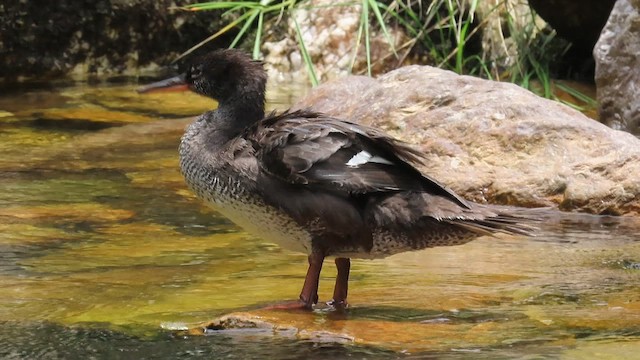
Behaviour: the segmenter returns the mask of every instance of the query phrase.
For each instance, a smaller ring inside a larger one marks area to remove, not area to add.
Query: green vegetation
[[[506,71],[506,80],[530,90],[542,97],[553,99],[580,110],[584,109],[580,106],[576,105],[572,102],[562,99],[556,95],[556,89],[568,94],[588,108],[593,108],[597,106],[595,100],[573,88],[553,81],[553,65],[561,61],[563,55],[569,50],[570,44],[557,38],[555,31],[538,27],[535,21],[535,13],[529,13],[530,20],[524,23],[523,27],[517,28],[513,17],[507,14],[507,26],[517,50],[517,56],[514,63]],[[488,77],[497,80],[505,80],[498,76]]]
[[[351,63],[352,69],[358,55],[358,50],[363,46],[367,65],[366,72],[372,75],[371,40],[374,33],[381,33],[389,45],[389,55],[397,58],[399,64],[414,56],[426,57],[429,64],[464,74],[472,75],[495,80],[513,82],[542,96],[559,100],[554,94],[553,65],[568,49],[570,45],[557,39],[554,32],[536,23],[535,13],[527,12],[528,19],[516,18],[508,9],[514,9],[513,0],[502,0],[482,13],[482,20],[478,15],[479,0],[434,0],[430,2],[417,0],[358,0],[336,3],[329,6],[356,6],[361,8],[361,15]],[[249,0],[245,1],[214,1],[186,6],[182,8],[189,11],[224,10],[223,16],[230,18],[229,24],[182,55],[186,55],[207,42],[229,31],[237,32],[230,48],[238,45],[253,34],[253,56],[258,59],[267,24],[278,24],[286,15],[293,19],[298,45],[312,84],[317,85],[318,79],[300,27],[295,15],[296,10],[310,10],[315,6],[306,0]],[[482,38],[483,31],[496,31],[504,49],[501,55],[483,53]],[[401,44],[394,44],[389,27],[401,27],[410,39]],[[590,106],[594,104],[595,100],[565,85],[560,89]],[[498,29],[489,27],[491,18],[498,19]]]

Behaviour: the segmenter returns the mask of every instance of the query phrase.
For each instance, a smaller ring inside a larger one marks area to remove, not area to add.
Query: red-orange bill
[[[185,91],[189,90],[188,86],[185,81],[183,74],[178,76],[148,84],[137,89],[137,92],[143,94],[141,93],[162,92],[160,91],[169,92]]]

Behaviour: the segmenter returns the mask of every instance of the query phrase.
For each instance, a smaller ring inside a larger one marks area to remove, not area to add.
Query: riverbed
[[[177,147],[183,128],[198,114],[215,106],[211,100],[185,93],[136,94],[136,84],[100,82],[39,86],[0,96],[0,345],[0,358],[221,358],[323,359],[327,358],[406,359],[553,358],[575,359],[632,358],[640,351],[640,220],[632,217],[595,216],[555,212],[545,218],[536,237],[513,236],[485,237],[461,246],[430,249],[373,261],[353,260],[348,308],[340,315],[330,311],[296,312],[265,310],[269,305],[297,298],[306,272],[306,255],[286,251],[248,234],[200,203],[186,188],[178,169]],[[190,328],[229,313],[263,319],[289,331],[252,331],[233,329],[206,332],[207,336],[186,335],[177,329]],[[274,86],[268,90],[269,109],[284,109],[306,90]],[[329,301],[336,271],[328,260],[321,278],[320,300]]]

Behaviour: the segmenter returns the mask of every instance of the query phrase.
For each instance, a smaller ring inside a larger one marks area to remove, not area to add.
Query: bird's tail
[[[497,233],[501,233],[515,235],[536,236],[539,230],[539,224],[543,221],[544,217],[549,215],[551,208],[524,208],[507,206],[493,205],[472,204],[472,211],[477,216],[470,216],[466,218],[454,219],[447,219],[445,221],[473,232],[484,235],[493,235]]]

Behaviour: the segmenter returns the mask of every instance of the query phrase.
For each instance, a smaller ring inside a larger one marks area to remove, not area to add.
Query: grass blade
[[[225,33],[250,16],[253,12],[247,12],[232,22],[228,24],[217,32],[210,36],[181,54],[172,62],[174,63],[183,58],[199,48],[210,41],[215,39]]]
[[[351,60],[349,72],[353,73],[353,69],[355,64],[362,39],[362,35],[364,31],[364,24],[361,20],[360,23],[358,27],[358,32],[356,38],[356,43],[355,43],[353,56]]]
[[[398,55],[395,48],[394,41],[389,32],[382,16],[379,9],[379,3],[375,0],[368,0],[369,7],[373,12],[376,18],[385,38],[390,46],[391,49],[396,58]]]
[[[234,7],[249,8],[254,8],[260,5],[250,1],[238,1],[234,2],[220,1],[215,1],[213,2],[209,2],[187,5],[180,7],[181,9],[189,11],[195,11],[212,10],[225,9]]]
[[[253,58],[257,60],[260,56],[260,49],[263,26],[264,13],[263,11],[259,11],[258,21],[258,25],[256,31],[256,37],[254,42],[253,53]]]
[[[368,77],[372,75],[371,63],[370,42],[370,38],[368,18],[369,2],[368,0],[362,0],[361,22],[363,25],[364,32],[365,52],[366,59],[367,65],[367,71]]]
[[[250,17],[246,20],[244,24],[232,42],[229,46],[231,48],[235,48],[235,47],[246,32],[255,19],[258,15],[260,11],[259,9],[252,9],[251,12],[252,13]]]
[[[316,87],[319,83],[316,75],[312,60],[306,48],[298,22],[294,15],[292,16],[295,26],[296,33],[300,50],[308,72],[312,86]]]

